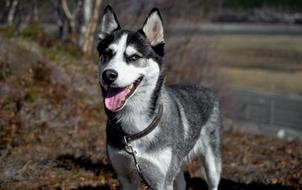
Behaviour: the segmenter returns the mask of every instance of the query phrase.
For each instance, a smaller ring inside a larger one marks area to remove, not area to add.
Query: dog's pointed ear
[[[106,35],[108,35],[115,31],[116,30],[120,29],[120,26],[117,17],[112,8],[110,5],[107,5],[104,11],[104,12],[101,23],[101,32],[100,30],[99,37],[100,39],[104,39]]]
[[[146,37],[150,42],[152,46],[156,46],[156,45],[164,43],[164,37],[163,24],[161,16],[159,11],[157,8],[153,8],[155,9],[152,9],[145,21],[141,30],[142,30]]]

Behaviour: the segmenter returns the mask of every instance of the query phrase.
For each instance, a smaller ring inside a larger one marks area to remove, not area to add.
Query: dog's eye
[[[102,54],[105,60],[107,60],[113,57],[114,54],[112,50],[110,49],[106,49]]]
[[[135,54],[133,55],[132,55],[128,57],[127,56],[127,61],[130,62],[134,62],[141,58],[139,55]]]

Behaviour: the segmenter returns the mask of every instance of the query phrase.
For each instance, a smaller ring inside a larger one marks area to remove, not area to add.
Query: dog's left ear
[[[112,8],[110,5],[107,5],[104,11],[104,12],[101,23],[101,30],[99,34],[99,38],[101,39],[105,38],[106,35],[110,34],[119,29],[120,29],[120,26],[117,17]]]
[[[159,44],[163,44],[164,42],[163,24],[162,19],[160,13],[158,9],[154,8],[155,9],[152,9],[145,21],[141,30],[145,35],[147,39],[148,39],[152,46],[155,46]]]

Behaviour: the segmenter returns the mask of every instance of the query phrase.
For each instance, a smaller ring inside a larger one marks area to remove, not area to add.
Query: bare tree
[[[76,19],[79,13],[80,9],[80,8],[82,5],[82,1],[78,0],[76,6],[76,7],[73,12],[71,12],[67,2],[67,0],[61,0],[61,4],[65,15],[68,21],[69,33],[71,34],[71,38],[73,42],[77,43],[76,36]]]
[[[16,12],[19,1],[17,0],[12,0],[10,1],[6,1],[6,5],[9,5],[10,8],[9,9],[7,20],[7,24],[10,26],[12,26],[14,23],[13,24],[14,20],[14,19]]]
[[[81,26],[80,35],[79,43],[82,45],[84,44],[85,38],[85,34],[88,28],[89,27],[87,27],[92,15],[93,7],[93,0],[84,0],[83,7],[83,21]]]
[[[32,1],[28,1],[30,2],[30,6],[29,6],[32,11],[28,11],[27,15],[26,15],[24,20],[21,21],[20,25],[27,26],[31,23],[35,22],[39,22],[40,20],[39,16],[39,12],[38,1],[36,0],[30,0]]]
[[[62,7],[60,3],[60,0],[53,0],[51,1],[55,11],[56,15],[56,23],[58,27],[59,31],[59,38],[63,40],[65,39],[68,33],[67,28],[68,28],[64,13],[64,10],[63,12]]]
[[[39,21],[39,16],[38,5],[38,1],[36,0],[32,0],[32,6],[33,10],[32,15],[32,21]]]
[[[79,0],[75,1],[61,0],[52,0],[53,7],[55,8],[58,18],[56,22],[59,28],[60,37],[65,36],[66,31],[65,26],[68,25],[68,30],[67,32],[71,40],[81,48],[83,52],[87,54],[91,54],[93,45],[94,36],[99,18],[100,14],[100,9],[102,4],[102,0]]]
[[[96,30],[97,25],[100,14],[100,9],[102,2],[102,0],[95,0],[94,8],[93,8],[93,12],[92,17],[90,13],[90,17],[89,21],[85,27],[84,40],[82,47],[83,52],[89,55],[92,53],[94,35]],[[90,2],[89,8],[91,8],[92,9],[91,3]],[[92,1],[90,0],[85,0],[88,1]]]

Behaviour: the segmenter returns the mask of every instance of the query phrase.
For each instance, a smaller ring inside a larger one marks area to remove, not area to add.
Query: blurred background
[[[223,172],[220,189],[248,190],[275,189],[302,189],[302,20],[302,0],[186,0],[180,1],[158,0],[127,0],[123,1],[113,0],[0,0],[0,189],[118,189],[118,183],[106,157],[105,140],[105,116],[98,81],[97,71],[98,55],[95,48],[103,9],[108,3],[113,7],[123,28],[134,30],[139,29],[150,10],[155,6],[160,9],[164,22],[166,45],[165,63],[168,71],[167,83],[190,83],[207,86],[214,89],[221,102],[225,130],[223,144]],[[187,167],[186,177],[189,189],[206,189],[205,182],[201,179],[197,159]]]

